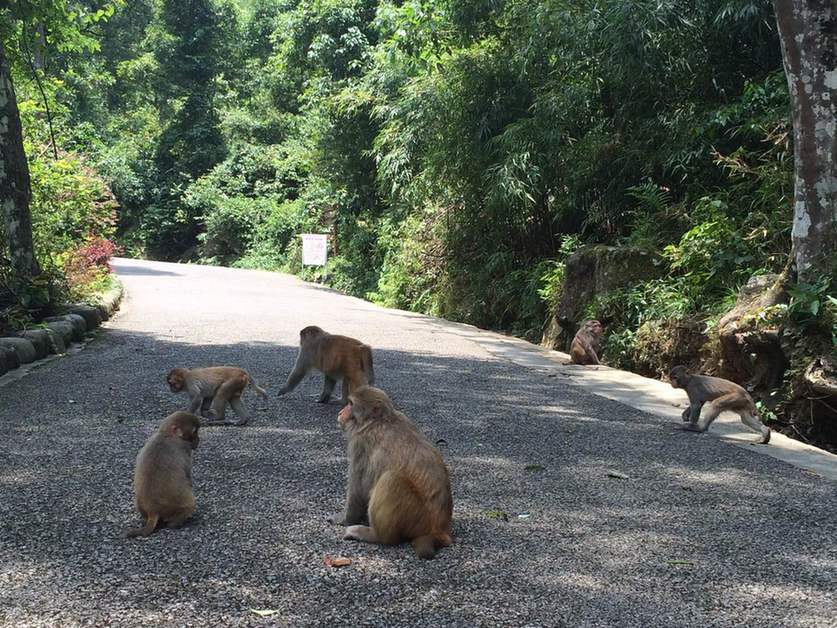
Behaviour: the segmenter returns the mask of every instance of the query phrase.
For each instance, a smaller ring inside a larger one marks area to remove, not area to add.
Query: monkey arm
[[[293,390],[297,386],[307,373],[307,368],[303,361],[298,359],[285,384],[280,389],[277,394],[281,396]]]
[[[699,403],[691,403],[689,409],[689,421],[692,423],[697,423],[700,417],[703,405],[703,401]]]
[[[203,397],[199,391],[190,391],[191,398],[189,408],[189,412],[195,414],[199,409],[202,405]]]
[[[350,464],[345,507],[342,518],[341,525],[352,525],[365,522],[367,513],[369,492],[364,489],[364,473],[366,468],[364,464]]]
[[[587,355],[592,364],[596,365],[600,365],[601,363],[596,353],[592,348],[593,347],[587,346],[586,351]]]

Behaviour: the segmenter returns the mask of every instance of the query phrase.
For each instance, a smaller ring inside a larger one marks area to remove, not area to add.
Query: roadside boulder
[[[30,340],[35,344],[37,350],[37,343],[40,342],[45,345],[46,354],[62,354],[66,352],[66,345],[61,335],[53,329],[47,328],[42,329],[36,329],[24,331],[20,335]]]
[[[25,364],[33,362],[37,357],[37,353],[33,344],[27,338],[11,337],[0,337],[0,345],[14,351],[17,355],[21,364]]]
[[[48,323],[60,321],[64,321],[70,323],[73,330],[72,335],[72,339],[76,341],[83,341],[87,328],[87,324],[84,318],[80,315],[71,313],[61,316],[54,316],[43,319]]]
[[[17,368],[20,366],[20,360],[17,354],[14,350],[4,346],[0,346],[0,375]]]
[[[36,334],[27,336],[25,332],[18,332],[18,337],[26,339],[31,343],[35,350],[36,358],[34,359],[39,360],[45,358],[49,353],[50,346],[47,339],[42,335]]]
[[[74,334],[74,328],[71,322],[59,318],[59,320],[46,321],[47,328],[55,332],[64,344],[66,349],[66,345],[72,342]]]
[[[67,310],[69,314],[73,314],[81,316],[85,321],[87,331],[93,330],[101,325],[103,319],[101,314],[97,308],[92,306],[81,304],[76,304],[68,307]]]
[[[642,281],[662,276],[665,271],[665,262],[656,253],[633,247],[617,247],[602,245],[593,245],[580,248],[567,259],[560,296],[543,336],[541,344],[552,349],[566,350],[583,318],[585,308],[598,295]]]
[[[786,280],[784,276],[773,274],[753,277],[740,289],[735,306],[718,321],[719,356],[718,371],[722,377],[741,383],[749,390],[765,392],[781,387],[784,374],[788,361],[781,346],[780,331],[782,317],[770,315],[770,309],[786,300]]]

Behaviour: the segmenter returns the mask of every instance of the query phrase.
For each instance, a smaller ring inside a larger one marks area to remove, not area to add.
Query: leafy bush
[[[110,264],[111,257],[119,251],[119,247],[109,240],[99,237],[93,237],[86,244],[68,252],[63,267],[66,280],[69,299],[73,301],[83,300],[95,293],[104,291],[110,284],[110,275],[112,271]]]

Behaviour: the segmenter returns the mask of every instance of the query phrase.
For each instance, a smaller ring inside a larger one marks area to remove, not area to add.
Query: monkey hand
[[[696,423],[689,422],[684,425],[678,426],[681,430],[685,431],[700,432],[698,433],[705,431],[700,429]]]
[[[682,421],[686,422],[690,420],[690,416],[691,408],[690,406],[685,409],[684,410],[681,416],[682,420]]]
[[[340,511],[327,517],[328,522],[332,524],[337,525],[346,526],[345,515],[344,511]]]

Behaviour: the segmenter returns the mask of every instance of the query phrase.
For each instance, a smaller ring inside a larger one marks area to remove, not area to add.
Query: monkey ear
[[[383,406],[379,401],[372,406],[370,414],[374,419],[379,419],[383,416],[384,412]]]

